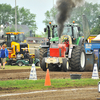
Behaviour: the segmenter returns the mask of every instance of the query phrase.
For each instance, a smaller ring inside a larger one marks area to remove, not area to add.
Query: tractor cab
[[[16,58],[16,52],[17,48],[19,53],[20,52],[22,55],[24,50],[23,48],[27,47],[28,48],[29,48],[29,44],[25,43],[25,39],[24,32],[8,32],[6,33],[7,37],[7,42],[6,42],[9,53],[9,58]]]
[[[75,44],[77,39],[78,39],[79,35],[79,31],[77,26],[75,25],[66,25],[64,28],[62,35],[69,35],[72,39],[72,43]]]
[[[72,42],[73,44],[77,44],[78,38],[79,38],[81,34],[80,33],[80,27],[76,24],[74,24],[75,22],[73,20],[73,24],[66,24],[68,25],[64,25],[64,30],[63,28],[62,37],[64,35],[68,35],[72,38]],[[57,40],[58,34],[58,29],[59,25],[58,27],[54,27],[54,38],[53,38],[49,41],[56,41],[54,40],[59,41]],[[58,37],[58,39],[59,39],[59,38]]]
[[[8,32],[6,33],[7,37],[7,47],[11,47],[11,42],[15,42],[19,43],[24,42],[25,39],[24,32]]]

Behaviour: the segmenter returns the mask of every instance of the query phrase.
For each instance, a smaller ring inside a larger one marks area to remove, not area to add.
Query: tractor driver
[[[66,46],[66,53],[64,54],[67,54],[69,49],[69,38],[68,37],[64,37],[64,40],[63,41]]]

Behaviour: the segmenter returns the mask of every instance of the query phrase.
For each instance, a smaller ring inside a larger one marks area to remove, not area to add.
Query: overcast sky
[[[17,4],[18,7],[19,5],[19,9],[21,7],[27,8],[25,9],[30,9],[30,12],[36,14],[36,22],[38,29],[37,34],[41,34],[39,33],[43,32],[45,26],[44,23],[41,22],[45,19],[45,15],[44,15],[46,11],[51,9],[53,6],[53,2],[55,6],[56,4],[56,0],[16,0]],[[15,5],[15,0],[0,0],[0,4],[5,3],[10,4],[13,8]],[[85,0],[88,2],[99,3],[100,5],[100,0]]]

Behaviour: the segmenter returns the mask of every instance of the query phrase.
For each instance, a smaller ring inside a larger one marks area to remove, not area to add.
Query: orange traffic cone
[[[47,69],[47,71],[45,81],[45,86],[51,86],[50,77],[49,73],[49,69]]]

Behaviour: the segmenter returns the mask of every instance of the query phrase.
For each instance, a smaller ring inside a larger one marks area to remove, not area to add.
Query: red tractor
[[[72,44],[71,39],[68,35],[63,35],[61,38],[61,44],[59,44],[55,42],[53,42],[50,46],[50,48],[49,53],[50,53],[48,57],[43,58],[42,63],[42,68],[45,72],[47,69],[47,68],[51,69],[55,69],[53,68],[55,67],[60,70],[62,70],[66,72],[69,68],[69,61],[68,56],[70,56],[69,52],[69,48],[71,48],[71,42]]]
[[[80,29],[77,24],[67,24],[69,25],[65,25],[64,28],[63,32],[62,32],[61,36],[58,37],[58,30],[57,32],[58,27],[54,27],[52,28],[53,30],[52,34],[53,36],[51,37],[50,38],[48,33],[49,40],[50,39],[48,47],[46,44],[44,47],[41,45],[42,48],[40,50],[40,58],[39,56],[40,60],[40,65],[43,71],[46,71],[48,67],[50,70],[57,71],[55,70],[59,71],[62,70],[66,72],[66,71],[70,69],[74,71],[84,71],[85,69],[86,60],[84,45],[84,38],[82,38],[80,32],[79,34]],[[48,31],[50,34],[50,30],[48,27]]]
[[[42,67],[44,71],[46,71],[48,67],[50,70],[51,65],[53,67],[57,66],[56,67],[58,66],[59,70],[64,69],[62,70],[66,72],[68,68],[67,69],[68,65],[68,62],[66,56],[65,57],[66,48],[65,44],[58,44],[57,46],[59,47],[56,48],[50,47],[50,57],[47,57],[43,58],[42,63]]]

